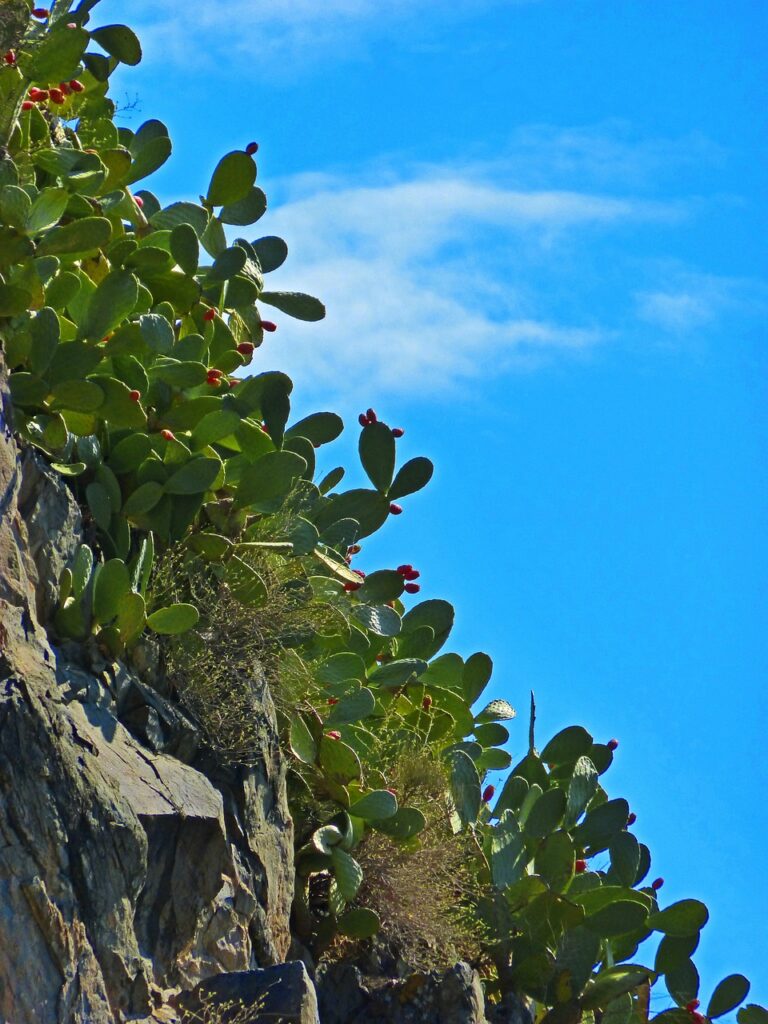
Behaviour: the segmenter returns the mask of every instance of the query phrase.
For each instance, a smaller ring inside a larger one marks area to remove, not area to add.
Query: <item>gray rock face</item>
[[[56,605],[59,576],[76,552],[82,530],[82,519],[80,510],[54,472],[34,449],[28,448],[23,453],[21,464],[21,486],[17,500],[19,513],[26,526],[29,552],[36,570],[35,587],[36,608],[38,621],[45,623],[50,619]]]
[[[487,1024],[482,987],[478,973],[467,964],[460,962],[445,972],[414,973],[403,979],[382,980],[364,977],[357,969],[347,964],[337,964],[319,972],[317,982],[322,1024],[431,1024]]]
[[[293,878],[292,831],[271,703],[264,692],[265,724],[258,768],[236,768],[219,777],[170,755],[163,744],[152,749],[119,721],[118,685],[141,686],[123,666],[98,667],[51,648],[42,624],[53,609],[58,576],[80,539],[80,512],[67,487],[32,453],[21,454],[13,438],[3,370],[0,363],[0,796],[0,1021],[16,1024],[114,1024],[128,1019],[171,1020],[169,995],[226,972],[247,971],[284,960],[290,946],[289,917]]]
[[[261,970],[233,973],[219,976],[203,982],[192,991],[183,994],[178,1001],[182,1022],[191,1021],[200,1016],[203,1007],[218,1010],[217,1021],[226,1024],[269,1024],[320,1024],[315,990],[303,963],[296,961]]]

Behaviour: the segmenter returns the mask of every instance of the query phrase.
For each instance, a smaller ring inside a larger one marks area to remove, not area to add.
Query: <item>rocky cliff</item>
[[[294,878],[292,825],[271,697],[257,665],[251,680],[264,713],[253,766],[221,767],[200,750],[194,725],[165,694],[155,651],[146,645],[129,667],[90,644],[54,645],[45,629],[54,609],[58,577],[83,539],[82,514],[66,484],[33,449],[17,444],[0,361],[0,1023],[5,1024],[119,1024],[128,1020],[228,1024],[267,1021],[302,1024],[318,1023],[318,995],[324,1024],[360,1024],[376,1021],[428,1024],[486,1024],[478,974],[463,963],[445,973],[413,974],[403,965],[394,973],[374,967],[368,977],[350,963],[315,970],[310,958],[291,938],[290,915]],[[491,1019],[530,1024],[518,1004]],[[289,959],[297,951],[307,962]]]
[[[31,450],[21,451],[15,441],[4,379],[0,378],[3,396],[0,447],[0,1019],[16,1024],[85,1022],[97,1024],[150,1016],[174,991],[191,989],[205,978],[285,961],[290,946],[289,917],[293,880],[292,827],[285,794],[285,770],[279,752],[269,696],[262,683],[265,723],[257,766],[214,773],[164,752],[162,738],[174,735],[171,705],[149,691],[133,671],[82,645],[56,650],[46,635],[45,622],[51,612],[59,573],[82,537],[81,514],[65,484]],[[151,744],[141,740],[152,722]]]

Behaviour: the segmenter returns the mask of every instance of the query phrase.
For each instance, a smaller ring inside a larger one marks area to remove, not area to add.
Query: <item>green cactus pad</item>
[[[233,151],[222,158],[215,169],[208,189],[207,200],[212,206],[227,206],[242,200],[249,192],[256,178],[256,166],[252,158],[242,151]]]
[[[192,604],[178,603],[157,610],[147,617],[147,624],[153,631],[165,635],[175,635],[183,633],[193,628],[199,620],[199,612]]]
[[[351,815],[370,821],[380,821],[384,819],[390,819],[397,813],[398,805],[396,797],[387,790],[378,790],[367,794],[350,805],[349,811]]]

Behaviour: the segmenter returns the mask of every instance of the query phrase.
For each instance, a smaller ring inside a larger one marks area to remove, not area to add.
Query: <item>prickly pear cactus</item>
[[[537,1020],[608,1018],[612,1024],[649,1019],[650,988],[663,981],[675,1007],[658,1015],[678,1024],[699,1020],[699,978],[691,958],[709,914],[697,899],[660,905],[661,878],[649,883],[650,851],[634,837],[629,806],[602,787],[617,744],[598,742],[581,726],[563,730],[538,752],[531,727],[525,750],[496,795],[489,774],[509,769],[513,709],[504,699],[478,705],[492,674],[490,657],[442,652],[455,620],[452,606],[435,598],[408,606],[421,587],[412,564],[366,572],[352,566],[364,539],[404,512],[403,502],[429,482],[434,468],[426,457],[398,460],[397,441],[404,434],[368,409],[360,414],[359,457],[368,483],[340,491],[344,468],[318,473],[318,461],[344,428],[339,416],[323,410],[296,422],[291,419],[291,379],[278,371],[256,372],[259,349],[285,316],[317,322],[326,310],[316,297],[269,289],[266,277],[288,258],[284,240],[251,229],[267,214],[267,197],[257,183],[257,143],[242,144],[220,158],[198,201],[164,204],[141,183],[172,156],[166,125],[152,118],[133,131],[116,125],[108,80],[117,66],[138,64],[142,46],[128,26],[91,23],[98,0],[57,1],[50,11],[19,0],[0,0],[0,343],[9,370],[16,431],[64,477],[86,516],[87,539],[60,577],[58,608],[49,627],[54,638],[95,643],[114,658],[126,657],[149,630],[193,663],[215,643],[215,605],[196,598],[195,579],[266,625],[282,600],[302,610],[273,650],[277,680],[293,680],[280,707],[283,742],[291,761],[297,837],[296,930],[318,957],[339,938],[362,943],[385,926],[363,868],[373,843],[391,843],[392,857],[420,859],[429,834],[461,846],[471,878],[458,901],[480,930],[487,997],[498,1002],[510,993],[536,1000]],[[720,983],[706,1007],[706,1018],[718,1018],[744,1002],[749,983],[737,974]],[[437,781],[429,793],[403,767],[418,756]],[[765,1011],[753,1006],[739,1010],[739,1024],[767,1024]],[[157,572],[158,563],[177,566],[173,587]],[[657,952],[643,965],[645,941],[661,937]],[[319,881],[325,890],[322,914],[312,901]]]

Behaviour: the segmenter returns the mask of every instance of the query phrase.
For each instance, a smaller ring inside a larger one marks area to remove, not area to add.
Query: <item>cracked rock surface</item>
[[[54,607],[57,577],[81,540],[81,512],[66,485],[30,450],[21,451],[15,442],[3,368],[0,362],[0,1021],[10,1024],[113,1024],[128,1020],[172,1020],[170,997],[224,973],[250,971],[284,961],[290,945],[289,916],[293,882],[293,838],[271,702],[263,686],[265,724],[257,767],[230,769],[219,778],[142,742],[120,722],[118,703],[95,671],[51,647],[43,625]],[[117,665],[114,676],[128,671]]]

